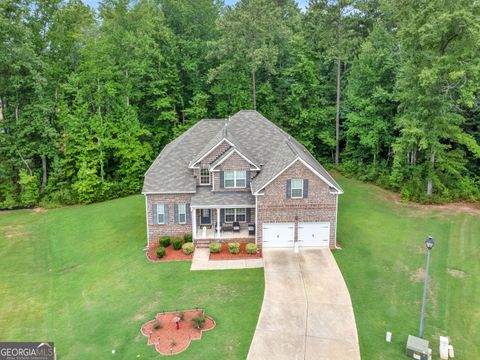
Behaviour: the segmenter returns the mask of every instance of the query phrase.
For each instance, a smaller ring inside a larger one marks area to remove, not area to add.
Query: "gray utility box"
[[[429,342],[421,338],[410,335],[408,337],[406,348],[406,355],[414,359],[419,360],[428,360]]]

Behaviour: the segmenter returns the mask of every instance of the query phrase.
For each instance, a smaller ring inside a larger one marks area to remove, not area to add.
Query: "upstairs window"
[[[224,171],[224,188],[245,188],[246,186],[246,171],[228,170],[229,171]]]
[[[235,171],[236,176],[236,180],[235,187],[246,187],[246,171]]]
[[[301,179],[292,179],[291,182],[291,198],[303,198],[303,187],[304,181]]]
[[[200,184],[203,185],[209,185],[210,183],[210,174],[208,168],[202,168],[200,171]]]

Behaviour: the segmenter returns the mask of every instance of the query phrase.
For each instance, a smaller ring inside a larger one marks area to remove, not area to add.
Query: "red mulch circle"
[[[246,243],[240,243],[240,252],[237,254],[230,254],[228,248],[228,244],[224,243],[222,243],[222,249],[220,253],[210,253],[209,258],[209,260],[224,260],[249,259],[262,258],[262,254],[261,251],[255,254],[248,254],[245,250]]]
[[[147,345],[155,345],[155,349],[162,355],[172,355],[177,354],[186,350],[190,344],[191,340],[200,340],[202,336],[202,332],[210,330],[214,328],[216,324],[214,320],[206,315],[204,328],[200,329],[194,328],[192,323],[191,318],[205,312],[202,310],[185,310],[183,319],[179,324],[179,328],[177,331],[174,319],[177,315],[177,312],[172,312],[158,313],[155,319],[148,322],[141,327],[141,333],[148,338]],[[163,327],[154,330],[154,324],[158,321],[163,322]],[[172,341],[175,341],[175,346],[172,345]]]
[[[179,261],[192,260],[193,254],[187,255],[181,250],[183,249],[178,250],[174,250],[172,244],[166,248],[166,255],[162,258],[158,258],[156,252],[159,246],[158,242],[157,242],[149,245],[149,246],[146,252],[147,258],[150,262],[158,262]]]

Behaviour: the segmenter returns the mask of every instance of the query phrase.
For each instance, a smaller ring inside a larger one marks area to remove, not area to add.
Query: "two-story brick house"
[[[255,242],[261,247],[293,247],[295,242],[300,246],[314,246],[335,247],[338,197],[343,192],[341,188],[305,147],[256,111],[240,111],[227,120],[207,119],[201,121],[165,147],[146,173],[142,192],[145,196],[147,221],[148,241],[157,241],[161,235],[180,235],[191,232],[195,242],[199,244],[219,239]]]

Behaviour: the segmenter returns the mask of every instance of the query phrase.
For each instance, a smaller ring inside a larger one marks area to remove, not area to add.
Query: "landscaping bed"
[[[214,328],[216,324],[212,318],[204,315],[204,310],[190,310],[181,312],[170,312],[158,313],[154,319],[148,322],[141,327],[141,333],[148,338],[147,345],[154,345],[156,350],[163,355],[172,355],[180,353],[186,350],[190,344],[191,340],[200,340],[202,336],[202,332],[210,330]],[[199,317],[205,319],[200,325],[194,326],[194,319]]]
[[[157,257],[157,251],[159,244],[155,242],[155,243],[150,244],[146,252],[148,260],[154,262],[158,262],[181,261],[187,261],[192,260],[193,253],[188,255],[184,253],[181,249],[179,250],[174,250],[172,246],[165,247],[166,254],[164,257],[160,258]]]
[[[191,260],[193,255],[194,247],[191,234],[186,233],[181,237],[177,236],[173,237],[166,235],[159,238],[157,242],[150,243],[146,251],[147,259],[153,262],[170,261],[174,261]]]
[[[248,254],[245,249],[246,243],[240,243],[240,251],[238,254],[234,254],[230,253],[227,244],[222,244],[222,248],[220,252],[216,253],[210,252],[209,260],[230,260],[251,259],[262,258],[262,254],[261,251],[254,254]]]

